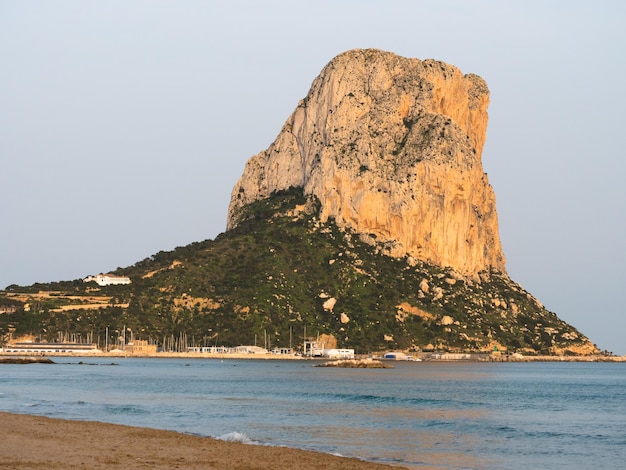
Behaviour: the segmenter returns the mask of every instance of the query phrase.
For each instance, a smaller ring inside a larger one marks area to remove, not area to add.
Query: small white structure
[[[83,282],[96,282],[99,286],[118,285],[124,285],[131,284],[130,278],[125,276],[118,276],[111,274],[99,274],[95,276],[89,276],[83,279]]]
[[[304,357],[320,357],[332,359],[354,359],[355,355],[354,349],[347,349],[325,348],[323,343],[318,341],[305,341],[304,346]]]
[[[293,355],[294,353],[293,349],[288,347],[276,347],[271,350],[272,355],[273,354],[278,355]]]
[[[410,359],[408,355],[402,352],[388,352],[384,354],[384,359],[393,360],[406,360]]]
[[[466,353],[436,353],[431,355],[431,359],[442,360],[448,360],[452,361],[461,360],[472,360],[472,354]]]
[[[27,341],[22,342],[16,342],[6,345],[3,352],[5,353],[24,354],[53,354],[66,355],[97,354],[103,352],[98,349],[96,344],[90,343],[39,343]]]
[[[355,354],[354,349],[323,349],[323,357],[331,359],[355,359]]]
[[[305,340],[304,344],[304,348],[303,355],[306,357],[324,357],[324,344],[320,342],[316,341],[307,341]]]
[[[235,348],[235,352],[242,354],[268,354],[268,350],[267,349],[256,346],[247,346],[243,345],[245,346],[239,346]]]
[[[187,352],[190,353],[214,354],[225,354],[232,353],[236,352],[235,348],[226,347],[222,346],[206,346],[202,347],[196,346],[191,347],[187,347]]]

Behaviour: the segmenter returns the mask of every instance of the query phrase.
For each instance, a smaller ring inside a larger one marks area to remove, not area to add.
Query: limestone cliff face
[[[299,104],[270,148],[252,157],[247,163],[243,175],[233,189],[228,218],[228,229],[237,225],[239,208],[256,200],[268,197],[274,191],[302,186],[305,194],[315,195],[321,203],[321,219],[334,218],[339,226],[349,228],[373,240],[386,243],[392,256],[410,256],[472,276],[482,271],[505,271],[505,260],[500,243],[494,193],[482,168],[481,155],[486,135],[489,92],[486,83],[476,75],[464,75],[455,67],[438,61],[410,59],[378,50],[352,50],[335,57],[314,81],[308,94]]]

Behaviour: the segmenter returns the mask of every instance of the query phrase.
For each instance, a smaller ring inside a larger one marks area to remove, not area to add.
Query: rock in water
[[[349,368],[377,368],[375,369],[393,368],[393,366],[388,365],[379,360],[374,360],[370,358],[364,359],[353,359],[337,360],[321,363],[314,366],[317,367],[326,367]]]
[[[378,50],[349,50],[334,58],[314,81],[308,94],[299,104],[269,148],[251,158],[232,192],[228,218],[228,229],[237,226],[240,209],[248,204],[290,187],[301,187],[306,195],[315,195],[321,203],[321,218],[323,222],[332,217],[341,228],[348,228],[363,235],[363,239],[383,244],[390,256],[408,255],[432,264],[450,268],[466,276],[478,279],[478,272],[497,272],[505,274],[505,260],[500,243],[494,193],[482,168],[481,155],[485,140],[488,116],[489,91],[484,80],[473,74],[464,74],[455,67],[438,61],[411,59]]]

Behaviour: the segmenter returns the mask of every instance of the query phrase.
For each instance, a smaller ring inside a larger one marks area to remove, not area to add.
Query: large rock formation
[[[485,81],[473,74],[464,75],[456,67],[433,60],[407,59],[391,53],[370,49],[348,51],[334,58],[314,81],[308,94],[299,104],[269,148],[250,159],[232,193],[228,219],[228,229],[237,226],[240,209],[251,202],[268,197],[273,192],[291,187],[302,187],[306,195],[315,195],[320,201],[322,222],[332,217],[340,227],[349,228],[376,242],[383,242],[392,256],[409,255],[433,264],[450,268],[467,276],[475,276],[482,271],[505,272],[505,262],[499,237],[494,193],[482,168],[481,155],[486,135],[489,92]]]

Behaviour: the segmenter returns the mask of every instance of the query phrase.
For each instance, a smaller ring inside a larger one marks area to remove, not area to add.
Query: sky
[[[626,200],[624,134],[626,95],[626,1],[477,0],[434,0],[196,1],[128,0],[88,1],[0,0],[0,287],[76,279],[130,265],[158,252],[214,237],[225,230],[229,196],[248,158],[268,147],[322,68],[336,55],[352,48],[377,48],[408,57],[438,59],[485,78],[490,88],[489,126],[482,164],[496,193],[501,235],[509,275],[560,317],[588,336],[600,349],[626,355],[626,248]]]

